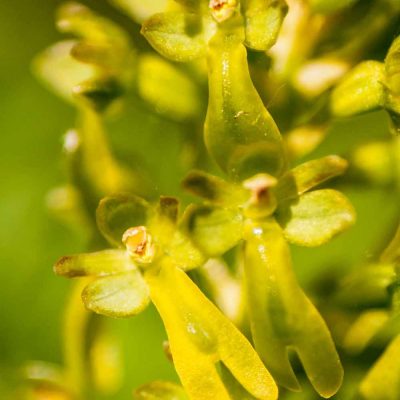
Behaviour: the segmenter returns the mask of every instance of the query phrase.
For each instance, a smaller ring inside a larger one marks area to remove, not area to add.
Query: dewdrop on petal
[[[146,264],[150,263],[153,261],[155,253],[155,247],[152,241],[152,237],[147,231],[146,227],[142,226],[132,227],[125,231],[122,237],[122,241],[125,245],[127,249],[128,253],[136,262]]]

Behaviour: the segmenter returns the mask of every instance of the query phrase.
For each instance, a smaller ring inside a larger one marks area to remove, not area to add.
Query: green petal
[[[118,250],[106,250],[97,252],[61,257],[54,266],[54,271],[56,274],[68,277],[85,276],[92,276],[90,275],[100,276],[120,273],[126,271],[132,270],[136,268],[124,251]]]
[[[137,0],[111,0],[112,2],[130,15],[136,22],[141,23],[148,18],[155,14],[163,11],[167,8],[168,0],[153,0],[149,1]]]
[[[241,186],[229,183],[218,177],[205,173],[204,171],[191,171],[185,178],[182,184],[187,191],[208,201],[213,204],[223,206],[231,207],[243,205],[250,197],[250,192]]]
[[[82,40],[75,45],[71,50],[71,56],[81,62],[88,64],[92,64],[105,72],[105,75],[113,75],[119,82],[129,84],[130,80],[132,80],[136,68],[135,61],[136,61],[135,52],[131,49],[121,48],[121,46],[117,46],[113,43],[94,43],[84,40]]]
[[[158,210],[159,215],[163,218],[165,217],[166,218],[174,224],[177,223],[179,211],[179,201],[177,198],[165,196],[161,196],[159,201]]]
[[[82,293],[82,298],[86,307],[96,313],[111,317],[128,317],[136,315],[142,311],[149,304],[149,290],[146,283],[137,269],[130,272],[96,279],[86,287]]]
[[[208,256],[213,257],[222,255],[237,244],[242,239],[243,221],[243,217],[241,212],[237,209],[230,209],[216,208],[209,206],[198,206],[194,205],[189,207],[185,214],[185,225],[190,237],[198,248]]]
[[[131,194],[117,194],[105,198],[101,200],[97,209],[96,214],[97,223],[100,230],[104,237],[111,243],[116,246],[121,246],[123,233],[129,228],[144,225],[147,219],[147,213],[149,209],[148,203],[141,198]]]
[[[342,382],[343,372],[331,335],[325,323],[314,306],[305,295],[297,282],[292,268],[289,248],[277,223],[272,220],[266,220],[262,223],[249,220],[246,229],[245,238],[244,269],[251,329],[256,349],[278,384],[296,392],[300,389],[297,379],[289,362],[288,353],[289,348],[296,351],[302,363],[307,375],[317,392],[324,397],[330,397],[338,390]]]
[[[386,247],[381,256],[381,262],[393,263],[397,266],[396,270],[398,274],[400,271],[400,225],[399,225],[395,234],[388,246]]]
[[[311,7],[313,11],[318,13],[327,14],[333,13],[339,10],[344,8],[349,7],[357,1],[358,0],[309,0],[310,4]]]
[[[201,104],[199,90],[193,81],[182,71],[172,64],[164,60],[158,56],[149,54],[141,56],[138,63],[137,82],[139,95],[152,106],[153,106],[156,112],[163,114],[170,118],[180,121],[195,118],[201,113]]]
[[[333,91],[331,97],[331,110],[334,115],[342,117],[350,116],[374,110],[382,106],[384,103],[385,92],[383,84],[385,79],[384,74],[384,64],[374,61],[366,61],[355,67],[340,83]]]
[[[285,0],[280,0],[276,1],[272,0],[246,0],[241,3],[243,7],[245,19],[245,45],[256,50],[265,51],[269,49],[276,41],[284,18],[287,12],[288,8]]]
[[[141,32],[149,42],[161,55],[174,61],[186,62],[205,55],[206,48],[206,44],[202,29],[202,23],[198,16],[194,14],[190,14],[182,12],[157,13],[150,18],[143,24]]]
[[[106,110],[109,105],[116,99],[122,95],[123,89],[116,79],[112,78],[95,78],[80,83],[73,88],[73,94],[84,99],[90,108],[100,113]]]
[[[390,264],[373,264],[361,267],[356,270],[348,276],[344,278],[339,287],[336,294],[336,300],[340,305],[354,308],[379,306],[383,305],[387,306],[389,303],[389,298],[388,287],[396,280],[396,275],[394,266]]]
[[[400,95],[400,37],[398,37],[392,44],[389,50],[385,61],[386,83],[390,91],[396,95]]]
[[[346,351],[353,355],[361,353],[368,345],[371,340],[375,335],[389,320],[389,312],[381,309],[373,309],[364,312],[354,321],[346,333],[343,344]]]
[[[33,68],[35,73],[48,87],[65,100],[73,103],[73,88],[80,83],[89,79],[95,75],[95,68],[77,61],[71,56],[71,50],[78,42],[71,40],[60,42],[52,46],[37,56],[34,62]]]
[[[277,219],[284,229],[285,238],[292,243],[303,246],[318,246],[327,242],[336,235],[344,231],[354,224],[355,220],[355,212],[352,206],[346,197],[338,191],[327,189],[304,193],[298,200],[284,204],[279,209],[277,215]]]
[[[336,176],[343,174],[346,170],[348,166],[347,161],[337,156],[333,155],[304,163],[294,168],[283,176],[279,181],[276,190],[278,201],[282,201],[286,199],[294,198],[322,183]]]
[[[234,180],[242,180],[259,173],[267,173],[274,176],[280,175],[287,166],[280,133],[273,119],[266,109],[250,78],[247,62],[247,54],[246,49],[242,43],[243,38],[239,32],[234,32],[229,34],[217,33],[212,39],[209,44],[208,62],[209,66],[209,100],[204,132],[206,145],[210,153],[222,169],[228,173]]]
[[[369,141],[359,145],[355,148],[350,160],[351,167],[356,176],[367,181],[373,185],[388,186],[395,182],[397,173],[396,168],[398,153],[396,146],[391,141]]]
[[[396,336],[382,355],[375,363],[361,383],[360,388],[360,393],[363,400],[396,400],[400,398],[400,364],[398,361],[400,358],[400,336]]]
[[[163,381],[155,381],[150,383],[146,384],[135,390],[133,398],[136,400],[190,400],[181,386],[171,382]]]
[[[284,139],[286,147],[288,151],[290,158],[294,159],[298,159],[305,156],[313,151],[325,138],[327,134],[328,129],[328,125],[305,125],[296,128],[290,131],[284,135]]]
[[[127,35],[120,27],[109,20],[98,15],[87,7],[76,2],[67,2],[60,7],[57,14],[57,26],[61,32],[72,33],[82,38],[84,38],[96,43],[103,43],[112,42],[116,45],[124,46],[128,46],[129,40]]]
[[[190,398],[201,400],[217,399],[222,400],[232,400],[227,389],[217,371],[215,364],[220,361],[229,369],[237,381],[252,395],[257,399],[268,400],[277,400],[277,389],[271,377],[247,339],[238,330],[205,296],[186,274],[178,268],[168,265],[164,265],[157,275],[149,271],[145,276],[151,288],[151,297],[161,316],[166,328],[175,367],[183,385]]]

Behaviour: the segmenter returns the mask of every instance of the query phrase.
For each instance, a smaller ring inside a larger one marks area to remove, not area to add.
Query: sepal
[[[71,51],[77,43],[75,40],[66,40],[57,43],[48,48],[36,57],[34,61],[33,68],[36,75],[53,91],[62,98],[67,101],[72,103],[74,99],[73,96],[73,90],[78,84],[91,78],[95,73],[95,67],[90,65],[79,62],[71,56]]]
[[[398,361],[400,357],[400,334],[393,339],[393,340],[373,366],[369,371],[361,383],[360,388],[360,395],[363,400],[390,399],[395,399],[400,398],[400,383],[399,379],[400,375],[400,365]]]
[[[184,390],[180,385],[171,382],[165,381],[155,381],[150,383],[143,385],[134,391],[133,396],[134,400],[189,400],[189,399]]]
[[[96,313],[111,317],[119,318],[128,317],[136,315],[145,309],[149,303],[149,289],[139,270],[136,269],[129,272],[100,278],[95,280],[87,285],[82,293],[82,299],[86,307],[90,310]]]
[[[396,279],[395,267],[391,264],[372,264],[357,269],[342,280],[335,296],[335,301],[342,306],[353,308],[359,308],[383,306],[387,306],[390,300],[389,295],[388,288]]]
[[[106,197],[100,201],[99,205],[96,211],[96,216],[98,228],[106,239],[112,244],[119,247],[122,247],[122,237],[128,228],[145,225],[150,207],[145,200],[137,196],[128,193],[124,194],[120,193],[112,196]]]
[[[54,272],[58,275],[64,276],[69,278],[83,276],[102,276],[115,274],[136,269],[135,266],[126,254],[126,252],[121,250],[105,250],[97,252],[61,257],[54,266]]]
[[[216,208],[211,206],[191,205],[185,212],[184,223],[189,236],[197,247],[206,255],[210,257],[220,256],[233,247],[242,239],[243,227],[243,216],[239,209]]]
[[[302,246],[312,247],[321,245],[327,242],[335,236],[352,226],[355,221],[355,212],[353,207],[349,201],[344,195],[337,191],[329,189],[324,189],[305,193],[296,200],[283,203],[279,208],[276,215],[278,221],[283,228],[285,236],[289,242]]]
[[[141,56],[138,60],[137,77],[137,88],[139,95],[159,113],[165,115],[169,118],[179,121],[197,118],[201,111],[201,101],[199,91],[196,85],[186,74],[171,63],[164,60],[161,57],[149,54]]]
[[[119,7],[123,10],[134,19],[137,23],[141,23],[154,14],[162,12],[166,9],[168,4],[168,0],[153,0],[149,1],[137,0],[111,0],[112,3]]]
[[[174,61],[185,62],[204,56],[206,52],[206,41],[204,36],[201,18],[197,15],[183,12],[168,12],[164,13],[155,14],[143,23],[141,32],[149,42],[155,50],[165,57]]]
[[[287,13],[288,8],[285,0],[272,1],[270,0],[246,0],[241,2],[245,21],[245,43],[247,47],[260,51],[266,51],[275,44],[283,21]]]
[[[183,187],[189,192],[204,199],[206,201],[212,204],[224,207],[233,207],[242,205],[250,198],[250,192],[241,186],[227,182],[220,178],[201,171],[194,170],[189,173],[182,182]]]
[[[287,199],[295,198],[299,196],[318,185],[332,178],[343,174],[346,170],[348,166],[347,161],[340,157],[333,155],[306,162],[297,166],[289,171],[281,177],[276,188],[276,195],[279,201],[283,201]]]
[[[357,66],[348,74],[344,78],[333,91],[331,97],[331,110],[334,115],[342,117],[351,116],[370,111],[375,110],[383,106],[385,102],[385,91],[384,87],[385,77],[385,68],[384,64],[374,61],[365,61]]]

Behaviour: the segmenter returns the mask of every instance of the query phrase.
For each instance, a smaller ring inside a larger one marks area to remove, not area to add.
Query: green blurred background
[[[37,53],[61,38],[54,26],[54,13],[61,1],[44,0],[39,3],[26,0],[17,2],[0,1],[0,162],[0,283],[0,388],[2,377],[9,375],[12,368],[19,368],[28,360],[41,360],[62,363],[61,325],[64,307],[71,282],[55,276],[51,267],[61,255],[85,251],[84,237],[65,227],[53,218],[46,208],[45,199],[49,190],[65,181],[61,159],[62,145],[62,136],[74,123],[75,111],[46,89],[36,80],[31,71],[32,60]],[[146,110],[135,107],[132,114],[117,122],[112,140],[118,153],[126,157],[132,156],[132,149],[143,148],[136,157],[140,157],[162,184],[164,190],[176,191],[179,180],[174,178],[178,169],[170,162],[179,151],[181,133],[176,125],[158,118]],[[174,373],[162,350],[162,342],[166,337],[155,311],[151,308],[135,319],[112,321],[113,327],[123,340],[123,354],[127,361],[125,374],[129,378],[123,398],[127,398],[132,389],[140,384],[156,378],[174,378]],[[163,157],[167,144],[173,153],[171,159]],[[125,134],[129,134],[130,152],[124,140]],[[151,158],[145,150],[152,147]],[[152,144],[156,139],[159,145],[155,148]]]
[[[74,124],[75,111],[45,89],[31,73],[31,62],[36,54],[60,38],[54,27],[54,11],[61,1],[3,0],[0,5],[0,374],[7,375],[14,368],[20,368],[27,360],[42,360],[62,364],[61,327],[63,309],[71,282],[53,275],[52,266],[59,256],[85,250],[84,238],[56,221],[46,209],[45,201],[48,191],[65,180],[61,159],[62,135]],[[358,214],[358,222],[352,230],[329,244],[317,249],[293,249],[296,270],[303,285],[310,287],[315,277],[321,273],[345,272],[372,258],[388,239],[395,226],[398,208],[393,190],[346,186],[342,189],[352,199]],[[147,167],[157,189],[164,194],[176,194],[185,171],[176,161],[182,149],[184,133],[179,125],[156,116],[139,104],[133,104],[127,115],[112,123],[110,139],[117,154],[124,158],[134,158]],[[121,340],[126,367],[126,382],[119,398],[128,398],[131,389],[152,379],[177,379],[162,350],[162,342],[166,337],[155,311],[151,308],[140,316],[127,320],[112,320],[110,324]],[[387,120],[379,113],[336,124],[328,139],[311,157],[332,153],[347,154],[349,150],[367,138],[388,137]],[[109,8],[104,1],[84,1],[106,12]]]

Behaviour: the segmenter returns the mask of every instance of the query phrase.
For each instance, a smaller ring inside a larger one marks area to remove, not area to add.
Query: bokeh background
[[[52,265],[60,256],[85,250],[84,236],[62,225],[46,209],[46,194],[65,180],[61,154],[63,133],[74,124],[75,113],[73,109],[44,88],[31,73],[31,63],[36,54],[60,38],[54,26],[54,12],[60,1],[2,0],[0,4],[0,398],[14,371],[30,360],[42,360],[62,364],[61,322],[70,282],[54,275]],[[302,284],[311,290],[316,276],[348,271],[373,257],[389,238],[394,229],[399,208],[393,190],[343,186],[342,190],[351,198],[358,214],[357,224],[347,233],[318,249],[293,249],[296,271]],[[115,153],[122,158],[136,158],[147,168],[160,193],[171,195],[178,193],[180,180],[185,172],[177,161],[183,146],[184,133],[179,125],[157,116],[139,104],[134,104],[127,114],[110,124],[110,137]],[[125,384],[118,398],[126,399],[133,388],[152,379],[176,379],[175,373],[163,353],[161,344],[166,337],[160,321],[153,309],[149,309],[139,316],[128,320],[113,320],[109,322],[122,344],[125,369]],[[383,114],[378,113],[337,123],[325,142],[309,158],[332,153],[346,155],[354,146],[368,138],[388,137],[387,121]],[[101,11],[125,22],[127,18],[112,11],[105,1],[83,1]]]

